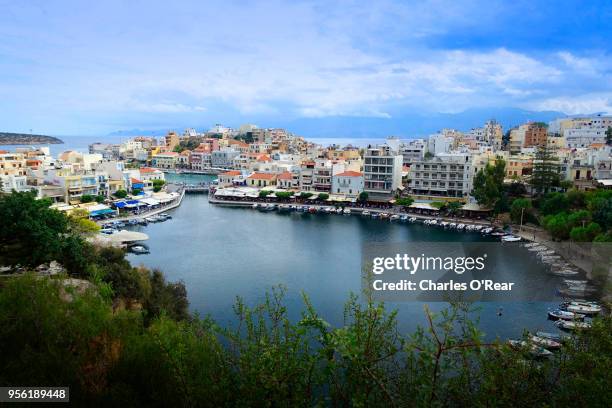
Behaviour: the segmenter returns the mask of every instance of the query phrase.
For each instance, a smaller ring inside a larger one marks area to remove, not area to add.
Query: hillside
[[[0,145],[23,145],[46,144],[63,144],[64,142],[57,138],[50,136],[29,134],[15,133],[0,132]]]

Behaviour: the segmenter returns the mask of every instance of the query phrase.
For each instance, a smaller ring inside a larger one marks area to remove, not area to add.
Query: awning
[[[414,203],[410,205],[409,208],[434,211],[439,211],[439,209],[432,206],[428,203]]]
[[[149,206],[154,206],[159,204],[159,201],[155,199],[151,198],[144,198],[139,201]]]
[[[122,208],[126,207],[126,203],[122,201],[120,202],[115,202],[114,205],[116,208]]]
[[[98,211],[110,209],[111,208],[106,205],[101,204],[98,204],[94,205],[87,207],[87,210],[91,213]]]
[[[104,209],[93,211],[90,212],[90,216],[97,216],[107,214],[114,213],[115,211],[109,208],[108,209]]]
[[[479,204],[475,203],[470,203],[463,205],[460,209],[462,210],[480,212],[484,212],[491,211],[491,209],[482,207]]]

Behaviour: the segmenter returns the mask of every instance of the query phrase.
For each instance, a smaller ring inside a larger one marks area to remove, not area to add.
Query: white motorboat
[[[529,337],[529,341],[537,345],[545,348],[551,350],[559,349],[562,345],[560,343],[554,340],[537,336],[538,335],[530,335]]]
[[[512,235],[506,235],[501,237],[501,241],[504,242],[517,242],[521,241],[521,237]]]
[[[561,328],[560,329],[572,331],[579,330],[586,330],[591,328],[592,326],[590,323],[577,321],[570,321],[560,320],[555,323],[557,327]]]
[[[575,304],[571,303],[565,306],[565,310],[569,312],[584,314],[589,315],[595,315],[601,313],[601,307],[597,305],[593,305]]]
[[[366,210],[364,210],[361,215],[364,216],[370,216],[370,211]]]
[[[392,221],[399,220],[400,218],[400,216],[396,214],[390,216],[390,221]]]
[[[514,349],[519,350],[526,349],[532,356],[537,357],[549,357],[553,354],[550,351],[538,345],[521,340],[508,340],[509,345]]]
[[[582,315],[572,312],[556,309],[554,310],[548,311],[548,315],[550,319],[555,320],[584,320],[584,315]]]
[[[456,228],[458,230],[464,230],[465,228],[465,224],[461,223],[459,223]]]
[[[349,215],[351,214],[351,210],[350,208],[346,208],[343,210],[343,214],[345,215]]]

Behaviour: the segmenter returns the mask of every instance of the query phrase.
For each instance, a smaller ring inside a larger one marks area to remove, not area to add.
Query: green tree
[[[570,231],[571,227],[568,221],[566,213],[558,213],[560,214],[550,215],[545,218],[544,223],[545,226],[555,240],[563,240],[568,238]]]
[[[300,195],[301,198],[305,199],[310,197],[313,196],[313,193],[309,192],[301,192]]]
[[[369,196],[367,192],[363,191],[359,193],[358,200],[359,202],[363,203],[367,202]]]
[[[272,191],[266,190],[262,190],[259,192],[259,196],[260,198],[264,198],[266,197],[272,193]]]
[[[138,195],[142,193],[142,189],[137,188],[133,188],[132,191],[132,195]]]
[[[451,202],[447,202],[447,208],[449,213],[451,214],[455,214],[463,207],[463,203],[456,201],[449,201]]]
[[[409,207],[414,201],[412,198],[408,197],[401,197],[396,199],[395,204],[396,205],[400,206]]]
[[[106,197],[102,195],[96,195],[95,197],[95,201],[98,203],[103,203],[105,201]]]
[[[606,145],[611,146],[612,146],[612,127],[610,126],[609,126],[606,131]]]
[[[276,192],[275,195],[279,200],[286,200],[290,199],[293,195],[293,193],[288,191],[278,191],[280,192]]]
[[[541,213],[545,215],[549,215],[567,211],[569,209],[570,203],[567,196],[565,194],[557,192],[552,192],[547,194],[544,198],[542,198],[539,205]]]
[[[58,259],[62,249],[62,238],[68,231],[68,223],[65,215],[56,210],[50,208],[51,202],[45,199],[37,200],[34,193],[27,192],[14,192],[0,196],[0,265],[12,265],[19,264],[29,266],[36,266],[43,263]]]
[[[83,194],[80,199],[81,203],[88,203],[94,201],[95,197],[92,195],[87,194]]]
[[[120,189],[122,190],[118,190],[114,193],[113,194],[114,196],[120,199],[126,198],[128,194],[127,191]]]
[[[520,223],[525,220],[525,216],[529,215],[532,208],[532,204],[531,200],[524,198],[520,198],[514,200],[511,205],[511,211],[510,209],[511,218],[514,223]]]
[[[319,200],[324,201],[328,199],[329,198],[329,194],[327,193],[319,193],[317,197],[318,199]]]
[[[153,180],[153,191],[155,192],[159,192],[165,184],[165,181],[160,179],[157,179]]]
[[[424,158],[426,160],[428,160],[434,157],[434,154],[428,151],[426,153],[425,151]]]
[[[549,192],[555,187],[559,186],[560,181],[559,170],[560,167],[558,159],[554,153],[554,150],[545,146],[539,146],[535,154],[532,176],[529,182],[538,196]]]
[[[502,199],[503,193],[503,183],[505,176],[505,168],[506,164],[503,159],[496,159],[495,165],[487,164],[483,170],[478,171],[474,179],[472,194],[479,204],[482,206],[495,209],[498,202]]]
[[[573,241],[580,242],[590,242],[594,240],[598,236],[601,234],[601,227],[596,223],[591,223],[585,227],[579,226],[581,227],[573,227],[570,232],[570,237]]]

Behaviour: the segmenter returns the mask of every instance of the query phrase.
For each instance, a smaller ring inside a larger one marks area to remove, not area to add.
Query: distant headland
[[[55,137],[50,136],[29,134],[0,132],[0,145],[27,145],[50,144],[63,144],[63,141]]]

